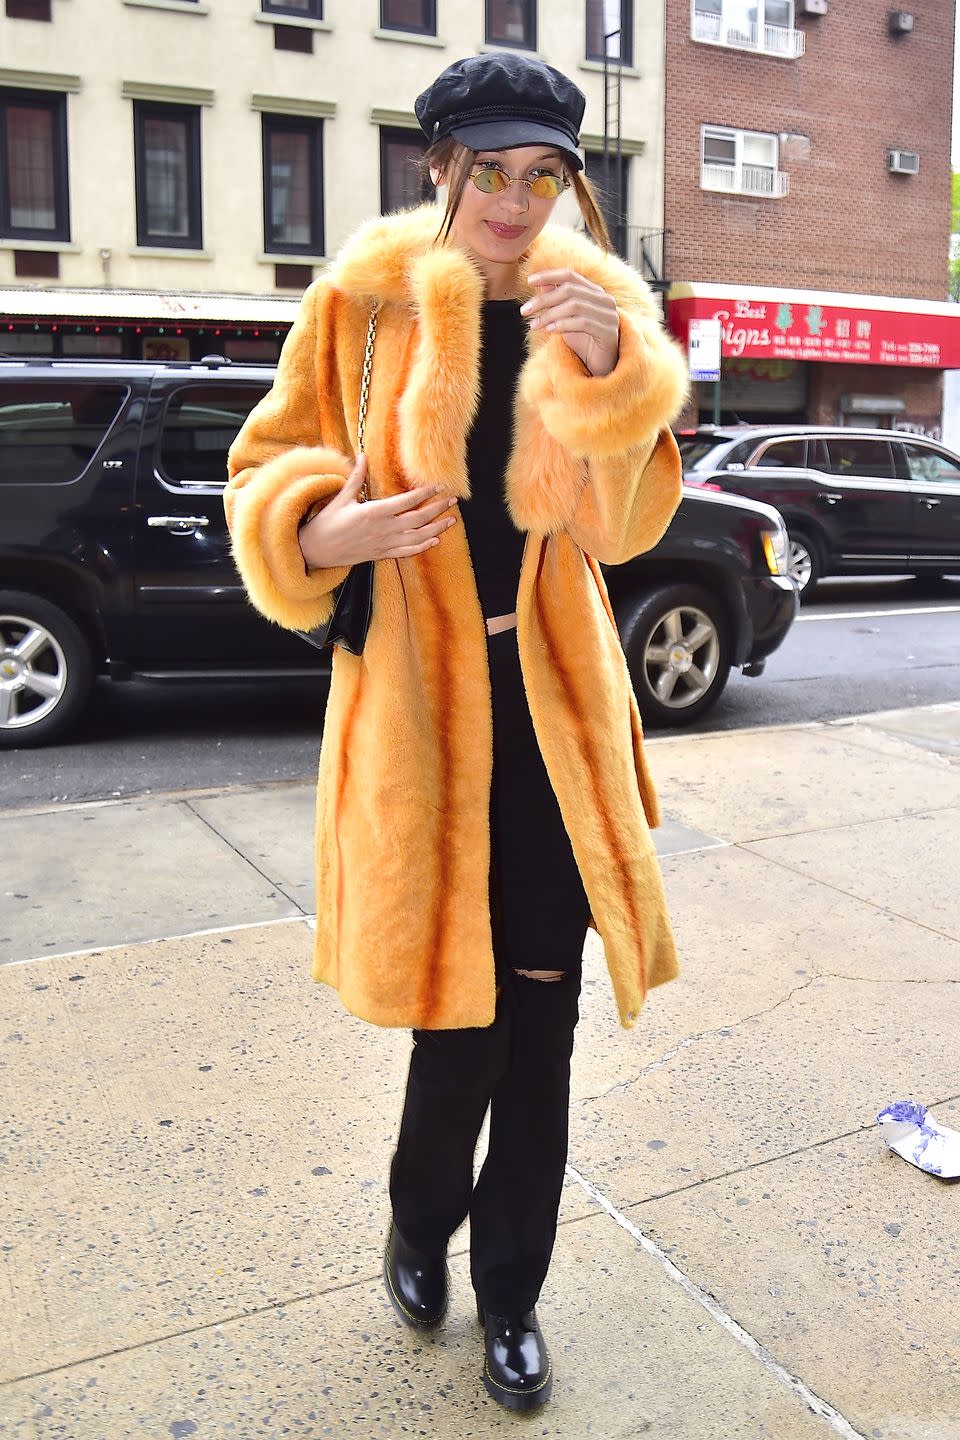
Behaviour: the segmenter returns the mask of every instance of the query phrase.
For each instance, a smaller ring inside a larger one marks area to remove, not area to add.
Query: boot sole
[[[535,1389],[520,1391],[500,1385],[491,1377],[485,1364],[483,1376],[484,1387],[489,1395],[503,1407],[516,1412],[527,1412],[540,1408],[551,1398],[553,1379],[552,1365],[545,1378]]]

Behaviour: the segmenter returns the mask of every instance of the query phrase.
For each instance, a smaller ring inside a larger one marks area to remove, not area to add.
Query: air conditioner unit
[[[893,149],[888,151],[888,169],[891,173],[913,175],[918,173],[920,157],[917,153]]]
[[[804,14],[813,15],[823,15],[827,13],[828,9],[828,0],[802,0],[801,9]]]
[[[910,12],[899,10],[891,10],[889,14],[889,29],[891,34],[896,36],[910,34],[914,28],[914,15]]]

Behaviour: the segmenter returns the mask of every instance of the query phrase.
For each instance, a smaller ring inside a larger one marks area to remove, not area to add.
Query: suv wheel
[[[75,622],[57,606],[40,597],[21,592],[0,590],[0,748],[16,748],[45,744],[63,735],[76,722],[89,696],[93,680],[93,666],[89,646]]]
[[[628,618],[623,629],[623,641],[642,717],[648,722],[675,726],[693,723],[716,703],[724,688],[730,671],[726,618],[721,602],[708,591],[688,585],[667,585],[649,594]]]
[[[816,541],[802,532],[790,530],[788,534],[788,548],[787,573],[797,583],[801,596],[805,598],[811,597],[823,572],[820,548]]]

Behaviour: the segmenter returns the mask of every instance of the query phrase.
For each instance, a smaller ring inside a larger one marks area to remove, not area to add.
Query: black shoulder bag
[[[338,644],[357,656],[362,653],[369,627],[372,609],[374,561],[353,565],[347,577],[337,589],[335,605],[330,620],[311,630],[297,630],[297,634],[315,648],[321,649]],[[357,436],[359,456],[362,452],[378,310],[375,304],[369,319],[359,401]],[[361,502],[368,500],[368,490],[366,480],[358,496]]]

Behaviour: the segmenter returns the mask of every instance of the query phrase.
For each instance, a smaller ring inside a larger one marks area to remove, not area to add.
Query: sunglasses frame
[[[538,199],[556,200],[569,188],[570,182],[566,175],[555,176],[551,174],[543,174],[531,179],[524,177],[512,177],[501,165],[486,163],[471,171],[468,177],[480,192],[486,194],[503,194],[516,183],[526,186],[529,194]],[[533,187],[541,180],[554,180],[562,186],[555,195],[537,195]],[[478,182],[482,175],[494,176],[499,175],[506,179],[507,184],[498,189],[493,188],[487,189]]]

